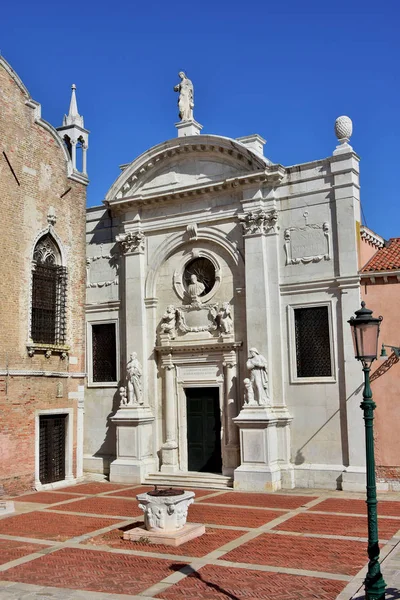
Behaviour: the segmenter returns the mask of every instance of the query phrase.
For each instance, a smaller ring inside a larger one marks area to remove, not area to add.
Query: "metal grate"
[[[295,328],[296,350],[297,377],[328,377],[332,375],[329,328],[328,306],[315,307],[295,309]]]
[[[66,419],[67,415],[63,415],[50,415],[40,416],[39,456],[39,479],[42,484],[65,480],[65,459]]]
[[[32,312],[31,335],[33,341],[37,343],[60,344],[65,344],[65,314],[66,286],[67,276],[65,267],[47,264],[35,264],[32,276]]]
[[[116,365],[116,336],[115,323],[102,324],[92,325],[92,345],[93,367],[93,382],[113,382],[117,380]]]
[[[184,285],[187,290],[190,283],[191,275],[196,275],[198,281],[204,284],[205,288],[201,296],[206,295],[214,287],[215,281],[215,268],[211,261],[205,258],[196,258],[186,265],[184,273]]]

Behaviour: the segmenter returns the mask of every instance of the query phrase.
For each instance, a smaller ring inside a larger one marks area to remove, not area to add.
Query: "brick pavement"
[[[281,600],[335,600],[340,593],[340,600],[353,597],[343,595],[356,582],[360,585],[360,570],[367,561],[366,546],[367,526],[363,496],[323,492],[303,493],[256,494],[231,491],[198,490],[196,503],[189,508],[189,521],[208,523],[205,535],[176,548],[122,540],[123,530],[143,517],[133,497],[148,488],[142,486],[114,485],[98,481],[54,491],[27,494],[14,500],[18,514],[0,518],[0,598],[7,600],[50,597],[59,600],[121,600],[120,594],[143,600],[153,598],[199,600],[255,598]],[[390,539],[400,528],[400,501],[387,500],[379,503],[381,517],[379,523],[381,540]],[[398,538],[393,538],[383,549],[382,556],[389,555]]]

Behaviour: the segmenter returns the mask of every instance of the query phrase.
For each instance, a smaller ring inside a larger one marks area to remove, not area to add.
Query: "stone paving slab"
[[[46,504],[51,504],[58,503],[63,501],[76,499],[80,497],[74,494],[68,493],[63,493],[51,491],[42,491],[31,494],[27,494],[19,497],[14,500],[17,502],[28,502]]]

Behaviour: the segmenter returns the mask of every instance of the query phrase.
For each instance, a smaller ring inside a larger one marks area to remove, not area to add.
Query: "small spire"
[[[83,118],[80,114],[79,116],[76,97],[76,85],[72,84],[71,88],[72,90],[69,111],[68,115],[64,115],[63,126],[70,125],[77,125],[83,128],[84,124]]]

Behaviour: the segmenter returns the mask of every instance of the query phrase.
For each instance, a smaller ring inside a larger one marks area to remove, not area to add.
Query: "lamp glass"
[[[355,358],[369,364],[376,359],[378,352],[378,342],[380,322],[376,319],[371,319],[370,321],[354,323],[352,327],[354,349],[355,353]]]

